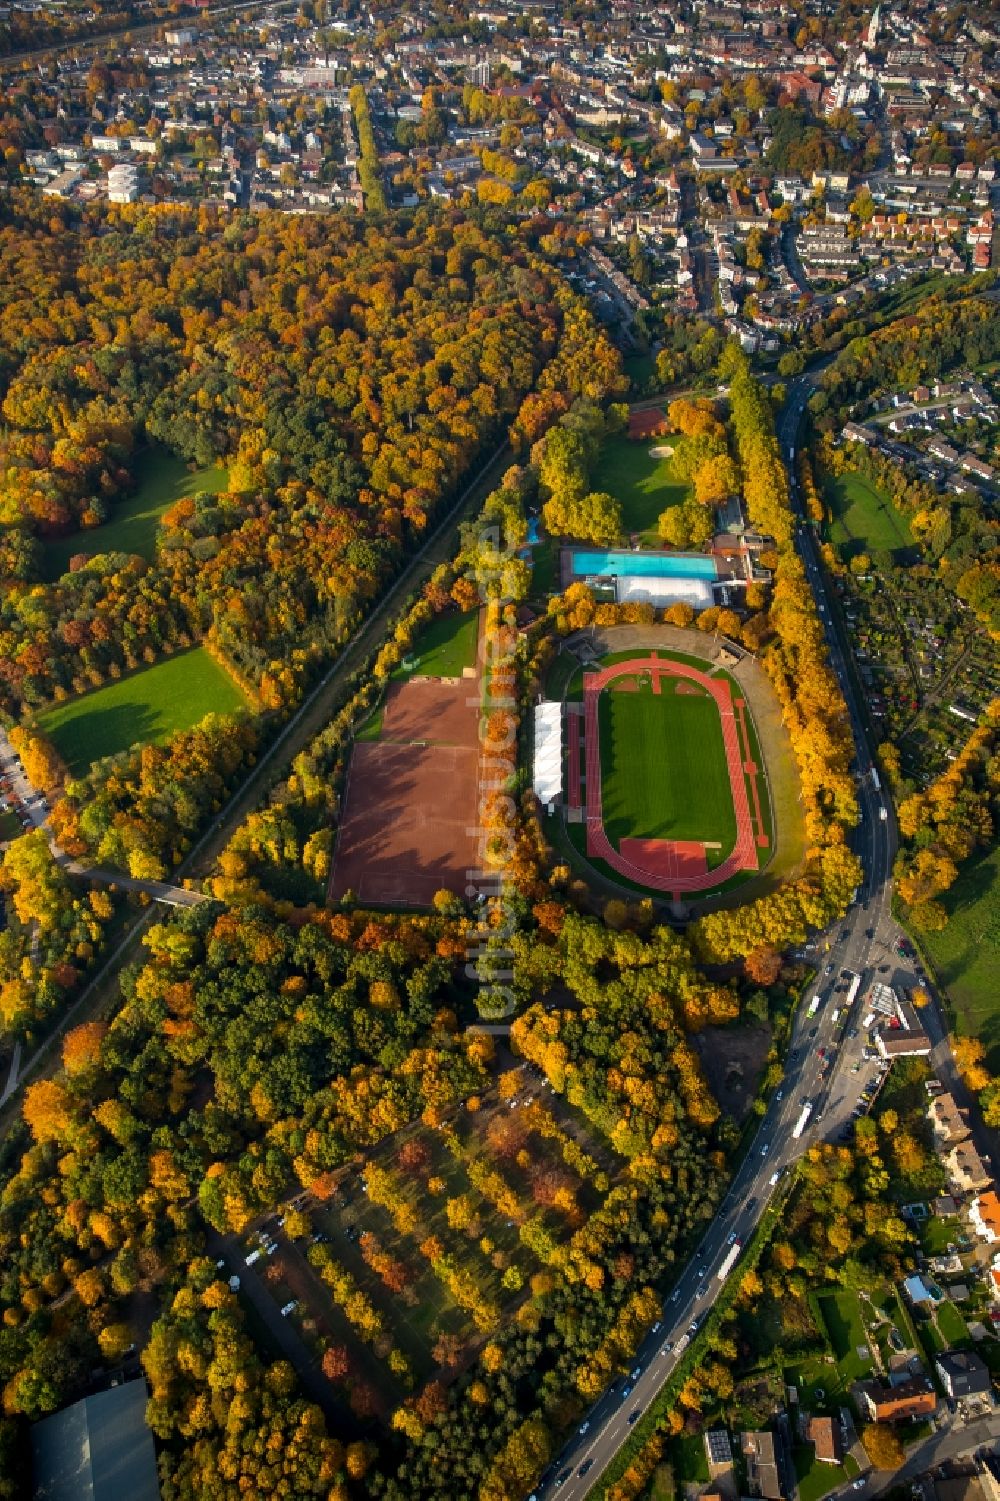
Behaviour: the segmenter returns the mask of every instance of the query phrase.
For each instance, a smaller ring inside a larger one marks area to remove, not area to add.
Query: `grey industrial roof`
[[[35,1501],[153,1501],[160,1501],[153,1438],[145,1422],[146,1383],[140,1378],[87,1397],[31,1427]]]

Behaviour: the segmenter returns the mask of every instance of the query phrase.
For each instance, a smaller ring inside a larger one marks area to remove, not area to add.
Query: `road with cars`
[[[898,837],[892,803],[871,776],[872,754],[854,680],[837,631],[813,527],[801,523],[795,537],[823,623],[831,661],[845,699],[855,744],[860,819],[855,844],[864,868],[863,882],[847,915],[800,952],[818,972],[796,1014],[782,1086],[774,1094],[716,1217],[665,1303],[660,1318],[636,1354],[629,1376],[614,1383],[590,1410],[534,1492],[536,1498],[558,1495],[560,1501],[583,1501],[669,1377],[724,1286],[718,1271],[733,1247],[746,1245],[773,1194],[782,1192],[783,1174],[816,1139],[846,1139],[853,1119],[876,1097],[884,1069],[870,1054],[861,1023],[866,989],[875,978],[907,990],[923,979],[913,962],[898,952],[904,936],[891,916],[891,875]],[[791,381],[779,431],[782,455],[788,468],[795,510],[801,510],[795,474],[795,447],[804,409],[821,366]],[[933,1003],[920,1015],[932,1038],[948,1053],[943,1025]],[[861,975],[861,983],[848,1015],[843,1010],[852,974]],[[814,1016],[807,1015],[813,995],[821,997]],[[729,1275],[739,1276],[739,1258]]]

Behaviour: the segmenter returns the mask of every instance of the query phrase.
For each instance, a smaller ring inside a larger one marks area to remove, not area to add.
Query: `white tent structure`
[[[541,804],[547,807],[561,796],[563,781],[562,769],[563,764],[562,710],[559,702],[544,701],[535,706],[534,723],[533,789]]]
[[[678,602],[685,602],[700,610],[712,605],[714,601],[712,581],[700,578],[645,576],[619,577],[616,581],[617,602],[634,601],[652,603],[659,608]]]

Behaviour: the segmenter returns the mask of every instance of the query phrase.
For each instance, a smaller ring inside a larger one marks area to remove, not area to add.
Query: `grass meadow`
[[[591,477],[591,489],[611,493],[622,505],[624,532],[640,534],[646,545],[660,546],[657,525],[659,515],[669,507],[683,502],[689,495],[688,483],[676,477],[670,458],[654,458],[650,456],[651,443],[645,440],[637,442],[621,435],[606,439]]]
[[[192,727],[210,713],[228,714],[245,706],[245,699],[235,683],[205,650],[196,647],[129,674],[114,682],[52,708],[39,717],[40,728],[49,736],[72,774],[81,776],[95,760],[126,750],[136,743],[164,743],[174,732]]]
[[[414,670],[422,675],[436,677],[457,677],[475,664],[478,635],[478,612],[474,610],[466,613],[450,612],[436,617],[418,635],[409,654],[417,659],[418,665]],[[400,671],[397,676],[407,676],[406,671]]]
[[[921,944],[927,949],[938,979],[951,998],[960,1034],[980,1038],[987,1047],[987,1062],[992,1069],[1000,1068],[1000,999],[997,988],[997,977],[1000,972],[1000,849],[995,848],[966,863],[953,887],[940,898],[948,914],[948,925],[940,932],[920,934]]]
[[[139,455],[135,462],[137,488],[134,494],[116,504],[112,519],[103,525],[51,541],[44,547],[43,568],[48,581],[55,580],[68,570],[70,559],[78,553],[98,554],[123,551],[152,561],[160,518],[178,500],[201,493],[218,494],[228,485],[228,471],[218,466],[191,471],[184,460],[155,444]]]
[[[912,537],[905,519],[889,499],[876,489],[859,473],[849,472],[827,481],[826,498],[832,514],[831,539],[845,557],[851,557],[865,551],[895,551],[912,546]]]

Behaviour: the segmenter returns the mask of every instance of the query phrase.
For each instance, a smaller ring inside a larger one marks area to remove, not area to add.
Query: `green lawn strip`
[[[572,678],[581,670],[575,657],[566,652],[561,652],[556,658],[548,673],[545,684],[545,693],[547,698],[553,701],[561,701],[565,696]]]
[[[831,539],[847,557],[861,552],[878,550],[893,551],[911,546],[913,541],[907,522],[891,501],[858,472],[849,472],[827,480],[825,495],[832,516]]]
[[[631,440],[622,434],[605,440],[590,479],[591,488],[596,491],[606,491],[619,500],[622,508],[623,528],[626,533],[640,533],[649,545],[659,545],[657,522],[660,515],[669,507],[682,503],[689,495],[689,485],[675,475],[671,459],[650,457],[650,448],[657,445],[657,439]]]
[[[710,1478],[703,1437],[700,1433],[681,1435],[673,1439],[668,1447],[667,1456],[673,1465],[676,1480],[681,1489],[687,1485],[705,1484]]]
[[[362,722],[360,729],[356,730],[353,738],[357,741],[363,741],[374,742],[380,739],[383,725],[385,706],[384,689],[383,698],[375,706]]]
[[[949,1343],[931,1320],[928,1318],[921,1322],[921,1345],[935,1355],[948,1348]]]
[[[14,813],[3,811],[0,815],[0,842],[5,842],[20,837],[23,831],[20,821]]]
[[[531,550],[532,578],[531,592],[534,599],[545,600],[557,587],[557,573],[559,558],[559,548],[554,539],[548,538],[532,546]]]
[[[83,774],[93,761],[123,751],[138,743],[164,743],[176,732],[197,725],[208,713],[227,714],[246,707],[238,686],[203,648],[193,648],[138,670],[89,693],[53,707],[39,716],[40,727],[52,740],[72,775]]]
[[[608,837],[617,845],[623,837],[703,840],[720,843],[721,849],[707,853],[721,860],[731,851],[736,837],[736,824],[718,707],[710,697],[667,692],[655,694],[647,683],[634,692],[617,692],[610,685],[599,698],[603,815]]]
[[[100,526],[45,543],[42,556],[44,577],[49,581],[55,580],[68,570],[70,560],[75,554],[86,553],[92,555],[111,552],[126,552],[152,561],[160,518],[178,500],[201,493],[218,494],[226,489],[229,481],[228,471],[220,466],[190,471],[185,460],[154,444],[135,460],[137,487],[133,495],[116,503],[112,519]]]
[[[631,382],[634,390],[643,390],[656,372],[656,357],[651,351],[627,356],[623,361],[623,367]]]
[[[925,1323],[919,1329],[898,1289],[894,1289],[892,1296],[886,1305],[885,1310],[904,1340],[927,1358],[928,1364],[932,1363],[934,1351],[933,1342],[923,1333],[931,1327]]]
[[[869,1344],[864,1321],[862,1317],[857,1294],[849,1292],[837,1292],[822,1295],[817,1300],[838,1366],[848,1380],[856,1380],[867,1372],[868,1366],[857,1354],[857,1347]]]
[[[996,982],[1000,967],[1000,846],[975,857],[964,865],[956,882],[940,899],[948,915],[948,925],[939,932],[919,934],[921,947],[926,950],[940,985],[948,991],[960,1035],[981,1038],[987,1049],[986,1066],[995,1070],[1000,1064],[1000,1004]]]
[[[789,1186],[795,1182],[793,1174],[786,1176],[784,1191],[779,1187],[773,1195],[733,1273],[723,1287],[704,1324],[675,1367],[673,1373],[652,1401],[607,1468],[588,1492],[588,1498],[606,1498],[609,1490],[619,1481],[632,1462],[662,1425],[673,1406],[678,1393],[691,1372],[703,1357],[708,1335],[718,1329],[726,1317],[738,1293],[743,1274],[756,1266],[781,1218],[788,1199]]]
[[[920,1234],[922,1250],[929,1257],[943,1256],[947,1253],[949,1245],[957,1243],[962,1224],[956,1216],[941,1217],[930,1215],[923,1222],[920,1228]]]
[[[524,1274],[526,1261],[532,1263],[526,1273],[538,1267],[531,1252],[521,1244],[516,1225],[508,1225],[491,1203],[472,1186],[463,1164],[443,1149],[436,1158],[432,1175],[444,1179],[447,1191],[431,1199],[419,1188],[414,1204],[424,1221],[418,1239],[422,1240],[428,1232],[438,1236],[448,1250],[475,1279],[481,1291],[502,1306],[512,1296],[501,1287],[500,1276],[479,1246],[479,1239],[485,1235],[492,1241],[495,1250],[505,1254],[511,1264],[518,1265]],[[470,1237],[463,1232],[452,1229],[448,1222],[445,1208],[447,1199],[470,1195],[483,1222],[479,1236]]]
[[[441,677],[461,677],[465,669],[475,665],[478,634],[478,611],[473,611],[462,614],[452,611],[435,618],[418,634],[407,654],[418,662],[413,669],[397,668],[393,674],[394,678],[404,678],[414,673],[424,676]]]
[[[816,1459],[814,1445],[806,1443],[795,1446],[793,1455],[797,1480],[799,1501],[818,1501],[839,1486],[845,1484],[849,1478],[845,1467]]]
[[[936,1323],[947,1347],[953,1347],[968,1343],[970,1338],[968,1328],[961,1314],[950,1300],[942,1303],[936,1308]]]

